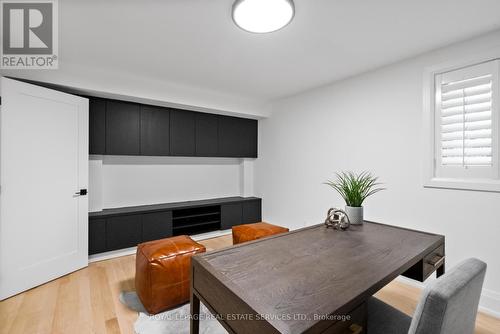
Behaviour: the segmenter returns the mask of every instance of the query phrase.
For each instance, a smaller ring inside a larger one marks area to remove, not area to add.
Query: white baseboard
[[[500,293],[487,289],[483,289],[480,302],[479,310],[484,313],[497,318],[500,318]]]
[[[480,301],[479,307],[479,311],[485,314],[492,316],[496,318],[500,318],[500,293],[490,290],[483,288]],[[425,284],[402,276],[399,276],[396,280],[405,284],[416,287],[420,289],[424,288]],[[436,279],[432,277],[428,280]]]
[[[221,230],[195,235],[190,236],[193,240],[197,241],[209,239],[218,237],[230,234],[232,233],[232,230],[230,229],[226,230]]]
[[[112,251],[97,254],[89,256],[89,263],[101,261],[119,257],[131,255],[136,253],[137,247],[131,247],[129,248]],[[231,229],[227,230],[222,230],[216,231],[195,235],[190,236],[193,240],[198,241],[222,236],[226,235],[231,234]]]
[[[101,261],[119,257],[135,254],[136,252],[137,247],[133,247],[129,248],[117,250],[91,255],[89,257],[89,263]]]

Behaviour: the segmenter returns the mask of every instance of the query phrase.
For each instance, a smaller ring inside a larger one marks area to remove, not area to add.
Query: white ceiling
[[[233,0],[60,0],[60,67],[71,64],[99,68],[147,77],[152,80],[177,83],[265,101],[290,95],[409,57],[489,31],[500,28],[500,1],[492,0],[295,0],[296,14],[292,23],[284,29],[270,34],[253,34],[242,31],[233,24],[230,13]]]

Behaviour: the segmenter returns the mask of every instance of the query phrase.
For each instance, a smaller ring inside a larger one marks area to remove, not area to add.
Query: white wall
[[[161,157],[102,156],[93,156],[91,162],[94,168],[90,168],[90,180],[94,180],[89,187],[89,201],[96,210],[109,208],[170,202],[187,201],[213,198],[245,195],[242,184],[254,181],[247,179],[253,175],[244,174],[242,169],[243,159],[203,158]],[[98,166],[102,162],[101,168]]]
[[[186,106],[193,110],[220,113],[220,114],[239,115],[251,118],[266,117],[268,113],[268,107],[266,103],[240,96],[227,94],[207,89],[170,82],[166,79],[160,81],[149,78],[136,73],[124,71],[117,72],[104,68],[79,66],[81,65],[65,62],[62,58],[58,70],[53,70],[0,70],[0,76],[9,76],[70,87],[79,92],[84,92],[93,95],[167,106]]]
[[[422,94],[424,68],[466,55],[474,50],[485,50],[500,46],[500,31],[480,38],[452,46],[296,96],[275,103],[271,117],[260,122],[260,154],[255,166],[256,195],[263,198],[263,216],[266,221],[294,228],[322,222],[329,207],[343,205],[340,197],[322,183],[340,170],[369,170],[379,176],[388,189],[365,202],[365,215],[367,219],[443,234],[446,238],[447,263],[450,267],[462,259],[475,256],[489,263],[482,305],[500,314],[500,262],[499,258],[500,214],[500,193],[496,193],[422,188],[423,99]]]

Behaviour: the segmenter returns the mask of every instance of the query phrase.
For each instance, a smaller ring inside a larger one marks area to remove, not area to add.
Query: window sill
[[[443,178],[432,178],[424,182],[424,187],[429,188],[442,188],[449,189],[466,190],[473,191],[496,192],[500,192],[500,180],[478,179],[465,179]]]

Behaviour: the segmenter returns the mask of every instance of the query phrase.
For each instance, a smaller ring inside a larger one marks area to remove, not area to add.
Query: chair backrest
[[[474,333],[476,315],[487,265],[478,259],[471,258],[464,261],[453,268],[447,273],[435,281],[426,288],[414,314],[411,325],[409,330],[409,334],[470,334]]]

